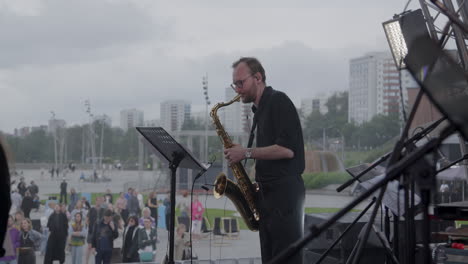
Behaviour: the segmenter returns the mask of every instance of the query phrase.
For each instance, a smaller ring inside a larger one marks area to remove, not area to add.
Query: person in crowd
[[[53,213],[54,213],[54,209],[56,205],[57,204],[53,201],[49,201],[46,205],[46,210],[45,208],[44,214],[41,218],[42,234],[42,239],[40,247],[41,255],[45,255],[46,250],[47,246],[47,243],[49,235],[49,230],[47,226],[48,220]]]
[[[143,196],[142,193],[138,192],[140,191],[134,190],[134,194],[137,198],[139,207],[141,209],[145,207],[144,202]]]
[[[239,144],[233,144],[229,147],[224,149],[225,158],[229,164],[236,164],[246,159],[255,159],[255,179],[258,189],[255,200],[260,218],[259,225],[260,246],[263,263],[271,261],[275,255],[284,250],[302,237],[303,233],[305,189],[303,180],[301,176],[305,167],[303,135],[299,117],[295,106],[288,96],[283,92],[266,85],[266,78],[265,71],[258,59],[251,57],[243,57],[233,63],[233,83],[231,87],[240,96],[243,103],[253,103],[254,118],[256,131],[251,131],[255,137],[256,145],[253,149],[249,146],[245,147]],[[288,263],[302,263],[300,252],[289,259]]]
[[[70,212],[74,209],[76,205],[79,200],[79,195],[76,191],[75,188],[71,188],[70,191],[70,203],[68,209],[69,213]]]
[[[23,198],[21,206],[21,210],[23,211],[25,219],[26,218],[30,218],[30,213],[32,209],[34,206],[34,202],[29,191],[26,191]]]
[[[110,189],[107,189],[106,192],[105,196],[104,194],[105,200],[105,202],[108,204],[113,204],[113,197]]]
[[[40,233],[32,229],[32,224],[30,219],[24,219],[21,221],[20,236],[20,245],[18,249],[18,264],[29,264],[36,263],[35,249],[37,248],[41,241],[42,237]]]
[[[124,194],[125,199],[128,201],[133,193],[133,188],[129,187],[127,191],[128,192]]]
[[[18,210],[15,214],[15,227],[18,229],[20,229],[22,224],[22,221],[25,219],[24,214],[21,210]]]
[[[84,210],[85,208],[88,212],[91,208],[91,206],[89,202],[84,195],[83,197],[82,195],[81,199]]]
[[[96,252],[95,260],[95,264],[109,264],[112,256],[113,242],[118,236],[118,232],[117,228],[112,220],[113,211],[107,209],[104,213],[103,219],[95,224],[95,228],[94,226],[91,242],[92,240],[92,247]]]
[[[92,241],[92,236],[94,229],[95,225],[101,221],[103,215],[105,210],[101,206],[102,200],[103,202],[102,197],[96,197],[95,205],[89,210],[88,215],[88,221],[89,219],[88,228],[88,233],[87,240],[88,246],[86,252],[86,256],[85,263],[88,264],[89,262],[89,258],[92,252],[93,252]]]
[[[28,190],[33,200],[33,206],[32,208],[36,209],[36,213],[37,212],[40,206],[40,202],[38,194],[39,192],[39,188],[35,183],[33,180],[30,183],[29,187],[28,185]]]
[[[120,192],[119,195],[118,199],[116,201],[115,207],[115,211],[120,214],[124,222],[127,222],[128,214],[128,212],[126,208],[127,206],[127,201],[124,196],[123,192]]]
[[[52,264],[54,260],[58,260],[62,264],[65,262],[65,250],[66,242],[68,234],[68,221],[67,217],[63,211],[61,206],[57,204],[54,209],[54,213],[49,217],[47,225],[50,233],[49,234],[46,251],[44,259],[44,264]]]
[[[140,257],[140,261],[151,262],[155,259],[156,253],[157,233],[156,229],[152,227],[152,220],[149,218],[144,218],[144,227],[140,229],[138,239],[138,246],[139,250],[138,250]],[[151,257],[144,256],[146,255],[151,255]]]
[[[39,188],[38,187],[33,180],[30,183],[29,187],[28,185],[28,190],[30,193],[32,197],[33,197],[37,196],[39,192]]]
[[[22,199],[23,199],[22,197],[19,193],[17,189],[14,189],[11,195],[11,200],[12,202],[11,211],[10,211],[13,215],[17,211],[21,209]]]
[[[75,214],[77,213],[81,213],[82,217],[82,218],[86,218],[88,211],[83,206],[83,204],[81,200],[78,200],[76,204],[74,209],[71,212],[71,219],[75,219]]]
[[[190,246],[190,242],[186,233],[187,227],[183,224],[178,224],[176,231],[176,235],[174,244],[174,260],[182,260],[187,259],[187,256],[184,256],[184,249]]]
[[[71,215],[69,211],[67,209],[67,205],[65,203],[61,203],[63,204],[60,204],[60,208],[61,212],[65,215],[68,221],[72,220],[71,219]]]
[[[17,188],[21,196],[24,197],[25,193],[27,190],[27,188],[24,177],[21,177],[20,180],[19,184],[18,182]]]
[[[140,210],[139,204],[136,191],[135,192],[132,188],[131,192],[131,196],[130,194],[129,199],[127,202],[127,208],[129,215],[129,216],[134,215],[139,216]]]
[[[87,227],[85,221],[81,212],[76,212],[73,218],[74,220],[69,227],[68,233],[70,234],[70,240],[69,244],[71,248],[71,252],[72,264],[82,264],[83,246],[84,246],[87,233]]]
[[[112,219],[115,225],[119,230],[123,229],[124,223],[121,216],[115,210],[114,206],[112,204],[108,204],[108,209],[112,211]]]
[[[123,232],[122,241],[122,262],[125,263],[139,262],[138,245],[138,233],[139,235],[138,218],[135,216],[130,216],[128,219],[128,223]]]
[[[192,233],[194,238],[196,239],[200,239],[201,237],[201,229],[203,217],[204,210],[205,210],[202,204],[199,200],[198,194],[196,194],[193,201],[191,209],[192,209]]]
[[[171,207],[171,203],[170,194],[169,192],[163,202],[163,204],[165,208],[165,222],[167,231],[169,232],[170,228],[170,223]]]
[[[183,190],[182,193],[182,197],[179,198],[177,203],[176,208],[180,210],[180,216],[183,217],[188,218],[190,213],[189,211],[190,199],[189,195],[187,190]]]
[[[0,258],[0,264],[16,264],[17,262],[17,250],[20,246],[20,233],[18,229],[14,227],[14,221],[13,216],[9,215],[8,219],[6,236],[3,242],[3,249],[5,250],[5,254],[4,256]]]
[[[147,206],[150,210],[151,212],[151,216],[155,221],[155,225],[157,228],[158,218],[158,205],[157,196],[155,191],[152,191],[149,195],[147,201]]]
[[[147,207],[145,207],[142,211],[142,216],[139,220],[139,225],[140,227],[144,227],[144,220],[146,219],[150,219],[152,224],[152,225],[150,226],[155,227],[155,219],[151,216],[151,212],[149,208]]]
[[[60,185],[60,198],[59,202],[61,203],[65,202],[63,203],[67,204],[67,183],[65,179],[64,178]],[[57,174],[58,176],[58,173]]]

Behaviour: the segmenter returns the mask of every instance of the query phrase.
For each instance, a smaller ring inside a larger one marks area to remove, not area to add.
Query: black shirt
[[[288,148],[294,152],[294,156],[292,159],[270,160],[256,160],[256,181],[265,182],[282,179],[303,174],[305,164],[302,130],[298,114],[296,109],[293,103],[285,93],[272,89],[272,87],[265,87],[257,109],[254,105],[252,109],[255,114],[254,117],[257,123],[256,140],[256,147],[264,147],[276,144]]]

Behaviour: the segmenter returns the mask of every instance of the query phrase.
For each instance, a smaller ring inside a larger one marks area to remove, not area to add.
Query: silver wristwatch
[[[248,148],[245,153],[245,158],[249,159],[252,158],[252,149],[250,148]]]

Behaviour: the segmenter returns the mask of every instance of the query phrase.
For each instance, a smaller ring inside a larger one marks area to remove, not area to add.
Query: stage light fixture
[[[387,40],[389,44],[396,66],[399,70],[407,68],[404,59],[408,53],[408,49],[416,38],[423,36],[429,36],[424,17],[421,9],[413,11],[409,11],[396,15],[390,20],[383,23],[383,26]]]

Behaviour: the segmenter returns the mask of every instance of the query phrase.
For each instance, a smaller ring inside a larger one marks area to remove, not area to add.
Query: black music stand
[[[196,158],[161,127],[136,127],[137,131],[159,152],[160,156],[164,157],[169,163],[169,167],[171,171],[171,209],[169,235],[169,255],[167,263],[174,264],[174,239],[175,227],[174,229],[175,219],[176,177],[176,172],[178,167],[196,170],[205,171],[207,170],[206,166],[199,162]]]

